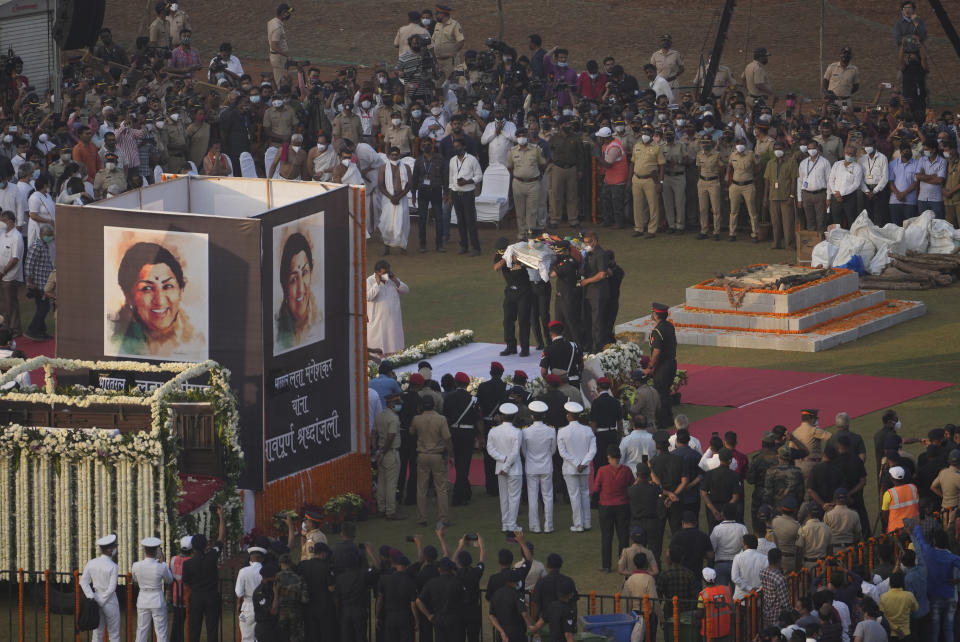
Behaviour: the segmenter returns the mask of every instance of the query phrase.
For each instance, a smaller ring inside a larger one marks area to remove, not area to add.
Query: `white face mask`
[[[644,134],[645,135],[641,135],[641,141],[646,144],[650,142],[651,140],[651,136]]]
[[[317,145],[317,149],[322,152],[326,150],[327,146],[326,144],[318,143]]]
[[[344,167],[349,167],[351,160],[349,159],[343,159],[341,162]]]
[[[687,122],[683,119],[678,119],[674,122],[678,128],[681,128],[685,126],[685,122]]]
[[[383,274],[381,274],[380,277],[381,281],[385,283],[389,281],[389,274],[385,273]]]
[[[951,157],[951,153],[948,151],[944,151],[942,154],[945,159],[950,159]]]
[[[105,168],[109,171],[111,171],[116,168],[116,163],[112,162],[106,162],[105,164]]]
[[[261,99],[261,95],[251,95],[249,98],[251,103],[256,104],[260,103]]]
[[[522,146],[527,144],[529,142],[528,141],[527,137],[518,137],[517,139],[517,143]]]
[[[46,133],[42,133],[38,138],[40,143],[47,143],[49,139],[48,135]]]
[[[800,145],[799,147],[799,151],[802,153],[806,153],[808,148],[807,147],[806,145]]]
[[[895,422],[894,427],[895,430],[900,430],[902,427],[902,423],[899,419]]]
[[[159,129],[163,129],[165,125],[164,121],[157,121],[156,126]]]
[[[271,103],[274,108],[278,108],[278,109],[283,107],[283,101],[281,100],[275,100]]]
[[[137,99],[137,103],[142,105],[146,103],[147,101],[147,97],[145,96],[138,96]]]
[[[8,134],[3,137],[3,142],[8,144],[13,142],[13,136]]]
[[[431,114],[435,116],[439,116],[443,110],[439,107],[434,107],[430,109],[431,113]]]
[[[178,113],[174,113],[170,115],[170,119],[174,122],[176,122],[179,120],[180,116],[180,114]]]
[[[778,150],[774,150],[774,153],[777,158],[782,158],[784,155],[784,150],[776,149]]]
[[[425,27],[429,27],[430,26],[432,22],[430,19],[426,18],[422,18],[421,20],[421,24]]]
[[[170,5],[170,9],[171,13],[173,13],[177,12],[178,8],[178,3],[173,3]]]
[[[851,155],[845,155],[844,160],[848,163],[854,163],[856,159],[855,156]]]
[[[818,149],[814,148],[809,148],[808,147],[807,152],[811,157],[816,157],[818,154]]]
[[[291,145],[291,149],[295,152],[299,152],[302,148],[301,146],[295,145]]]
[[[395,118],[391,120],[391,123],[395,126],[399,127],[401,123],[401,119],[397,118]]]
[[[368,109],[370,108],[372,103],[369,101],[362,101],[360,106],[364,109]]]
[[[744,153],[746,150],[746,146],[742,144],[738,144],[737,146],[736,144],[736,151],[739,153]]]
[[[875,148],[873,147],[871,147],[867,146],[869,147],[864,147],[864,151],[868,154],[873,154]]]
[[[309,530],[309,526],[307,521],[303,521],[301,527],[301,531],[305,533],[310,531]]]
[[[625,130],[625,126],[621,125],[618,125],[614,127],[615,131],[619,133],[623,133]]]

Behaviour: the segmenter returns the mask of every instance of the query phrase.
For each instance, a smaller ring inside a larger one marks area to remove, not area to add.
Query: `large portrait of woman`
[[[209,351],[208,304],[208,238],[206,234],[110,227],[104,227],[104,355],[168,361],[201,361],[207,359]]]
[[[325,338],[323,252],[324,226],[324,213],[320,212],[273,228],[273,239],[274,285],[273,290],[274,330],[273,352],[274,356],[321,341]]]

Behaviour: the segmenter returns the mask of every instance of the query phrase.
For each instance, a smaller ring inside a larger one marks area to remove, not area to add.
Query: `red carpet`
[[[53,357],[55,354],[55,339],[39,342],[32,340],[24,335],[17,338],[16,343],[16,347],[21,350],[30,358],[42,355]],[[39,386],[43,385],[43,371],[39,369],[30,373],[33,384]]]
[[[731,368],[727,368],[726,379],[722,384],[717,378],[714,385],[720,389],[734,387],[730,397],[740,400],[754,397],[736,408],[693,423],[691,427],[692,433],[702,441],[708,440],[712,432],[737,431],[739,438],[739,449],[746,452],[759,448],[761,434],[780,423],[793,430],[800,422],[799,411],[804,408],[818,408],[823,427],[832,425],[835,415],[842,411],[855,418],[954,385],[948,382],[922,381],[855,375],[837,375],[815,374],[805,383],[796,377],[799,373]],[[737,370],[742,370],[750,382],[756,382],[760,376],[779,383],[774,388],[765,381],[762,390],[750,395],[741,394],[742,387]],[[695,394],[689,399],[684,388],[683,403],[699,403]],[[722,394],[714,394],[713,399],[722,399]]]
[[[703,366],[690,364],[678,366],[688,372],[689,382],[682,390],[682,402],[695,405],[738,407],[830,376],[822,373],[772,370],[720,366]]]

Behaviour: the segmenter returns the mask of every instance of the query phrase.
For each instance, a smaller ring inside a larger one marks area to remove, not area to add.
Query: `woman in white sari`
[[[406,254],[406,247],[408,240],[410,224],[407,196],[412,187],[410,169],[400,161],[400,152],[398,147],[391,147],[388,155],[389,163],[380,168],[378,178],[379,188],[382,194],[381,214],[378,226],[385,245],[384,255],[389,255],[391,247],[399,247],[402,254]]]

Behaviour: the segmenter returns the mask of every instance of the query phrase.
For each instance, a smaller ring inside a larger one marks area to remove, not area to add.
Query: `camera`
[[[225,71],[227,68],[227,63],[219,54],[212,59],[210,66],[210,70],[214,73]]]

